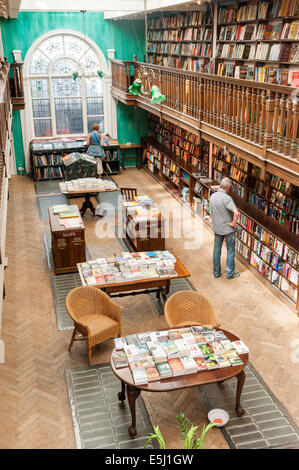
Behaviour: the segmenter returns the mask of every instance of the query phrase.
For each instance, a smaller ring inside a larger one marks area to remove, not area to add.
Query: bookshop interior
[[[76,1],[0,0],[0,423],[0,449],[206,449],[299,449],[299,0],[94,0]]]

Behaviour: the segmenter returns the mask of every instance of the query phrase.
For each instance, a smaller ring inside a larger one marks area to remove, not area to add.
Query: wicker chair
[[[133,200],[136,195],[137,197],[137,188],[127,188],[121,187],[120,189],[122,196],[125,196],[125,199],[128,201]]]
[[[183,290],[175,293],[166,301],[164,311],[166,321],[169,327],[182,327],[192,325],[198,325],[218,327],[220,324],[217,319],[213,308],[209,300],[203,295],[191,290]]]
[[[108,339],[121,336],[121,315],[123,307],[118,305],[106,294],[102,291],[94,287],[85,286],[76,288],[70,291],[66,298],[66,308],[68,313],[73,320],[75,325],[69,347],[70,351],[74,341],[85,339],[87,342],[89,365],[91,365],[91,353],[92,347]],[[78,332],[82,334],[84,338],[75,338]]]

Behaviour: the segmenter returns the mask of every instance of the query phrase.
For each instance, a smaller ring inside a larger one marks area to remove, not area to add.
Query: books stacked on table
[[[119,255],[105,258],[100,258],[87,262],[78,264],[79,271],[82,275],[87,285],[98,285],[116,283],[128,282],[140,279],[145,279],[165,277],[176,277],[177,275],[175,268],[176,259],[168,250],[163,251],[139,252],[134,253],[123,252]]]
[[[52,207],[52,211],[54,215],[58,215],[59,216],[58,223],[66,229],[70,229],[68,230],[79,228],[84,228],[84,226],[78,210],[77,206],[60,205],[57,205]]]
[[[115,182],[111,180],[107,180],[99,178],[94,178],[90,177],[88,178],[80,178],[73,180],[67,181],[60,183],[60,190],[63,192],[74,192],[87,191],[91,191],[108,190],[117,189]]]
[[[129,367],[135,384],[139,385],[146,384],[152,381],[165,379],[178,376],[197,373],[201,371],[207,371],[220,368],[238,366],[244,364],[238,354],[249,354],[249,348],[240,340],[232,342],[228,339],[223,331],[208,327],[197,326],[186,328],[179,328],[161,331],[152,331],[136,334],[131,334],[121,338],[115,338],[115,349],[112,354],[113,361],[116,369],[125,367]]]
[[[158,217],[161,213],[159,209],[155,207],[153,201],[146,196],[136,196],[134,201],[127,201],[123,200],[122,202],[123,208],[129,216],[132,216],[134,222],[140,222],[145,221],[158,220]]]

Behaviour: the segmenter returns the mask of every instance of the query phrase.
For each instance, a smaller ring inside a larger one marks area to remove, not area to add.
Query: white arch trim
[[[105,76],[102,80],[103,84],[104,126],[105,133],[109,133],[113,138],[117,138],[117,122],[116,103],[111,94],[112,77],[110,68],[103,52],[94,41],[82,33],[77,31],[65,29],[56,29],[47,32],[34,41],[28,50],[24,62],[23,71],[25,104],[26,103],[25,109],[20,111],[23,144],[25,157],[25,172],[30,173],[30,154],[29,145],[31,140],[35,138],[33,119],[30,84],[30,70],[30,66],[33,54],[40,44],[49,38],[62,34],[72,36],[82,40],[93,50],[99,59],[102,71],[104,71]],[[108,58],[114,58],[115,52],[112,48],[107,51]]]

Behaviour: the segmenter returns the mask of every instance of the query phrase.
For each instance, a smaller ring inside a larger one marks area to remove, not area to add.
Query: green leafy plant
[[[206,426],[204,424],[202,432],[199,438],[196,436],[196,432],[199,426],[194,426],[189,419],[185,417],[182,411],[177,417],[179,428],[181,432],[184,448],[185,449],[203,449],[203,445],[205,437],[207,433],[211,428],[215,426],[215,423],[211,423]],[[150,435],[144,447],[147,447],[152,440],[156,439],[161,450],[162,449],[166,449],[165,441],[161,432],[158,426],[154,426],[154,433],[150,434]]]

